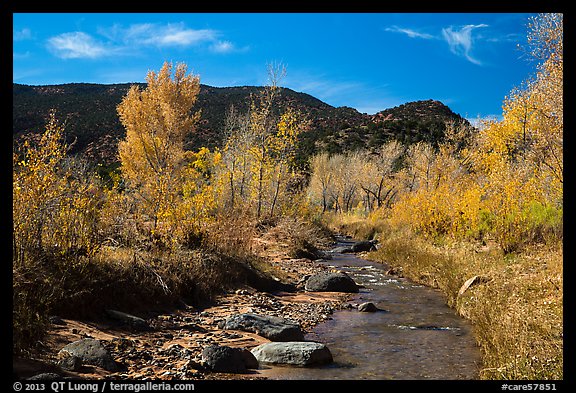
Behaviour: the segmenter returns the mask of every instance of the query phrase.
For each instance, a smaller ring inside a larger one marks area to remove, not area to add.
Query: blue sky
[[[426,99],[438,99],[466,118],[500,116],[502,101],[507,94],[535,71],[535,65],[518,46],[526,44],[527,22],[531,14],[501,13],[246,13],[61,13],[14,13],[13,18],[13,82],[35,85],[77,82],[104,83],[143,82],[148,70],[159,70],[164,61],[185,62],[192,73],[200,77],[201,83],[213,86],[263,85],[267,82],[266,64],[275,62],[286,65],[287,75],[279,84],[297,91],[308,93],[334,106],[349,106],[369,114],[411,101]]]

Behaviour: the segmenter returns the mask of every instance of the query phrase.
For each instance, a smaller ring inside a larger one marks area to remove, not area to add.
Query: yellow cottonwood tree
[[[182,176],[185,163],[184,139],[187,134],[193,131],[199,114],[192,115],[191,111],[200,89],[198,76],[187,75],[187,68],[185,64],[178,64],[174,70],[171,63],[165,62],[159,72],[150,71],[146,77],[147,87],[143,91],[137,86],[132,87],[117,108],[120,119],[126,130],[126,138],[118,144],[122,175],[130,192],[139,201],[144,219],[148,219],[151,235],[157,235],[161,232],[168,235],[170,224],[175,218],[175,209],[179,208],[182,195]]]
[[[563,196],[563,25],[561,14],[541,14],[531,19],[529,36],[529,44],[532,49],[531,53],[539,62],[537,76],[526,81],[523,87],[515,89],[506,99],[503,106],[503,120],[487,122],[478,135],[476,147],[472,155],[479,182],[484,190],[483,200],[484,210],[491,213],[494,234],[505,250],[513,250],[529,238],[532,227],[543,220],[562,214]]]
[[[273,117],[273,109],[279,90],[278,82],[284,77],[286,70],[282,65],[270,65],[268,67],[268,72],[269,82],[260,95],[258,102],[251,100],[250,119],[251,144],[248,149],[248,153],[254,163],[251,167],[253,179],[252,196],[256,203],[256,217],[261,218],[264,203],[266,190],[265,183],[267,182],[272,163],[270,159],[270,139],[272,138],[276,124]]]
[[[253,137],[250,131],[250,117],[249,113],[241,114],[232,105],[226,113],[224,130],[225,142],[221,154],[221,170],[217,172],[217,182],[219,183],[221,204],[226,210],[233,210],[245,201],[250,170],[250,160],[247,153],[249,146],[251,146]]]
[[[66,157],[67,146],[64,142],[64,126],[56,120],[55,112],[51,112],[45,131],[37,143],[24,142],[20,153],[13,152],[13,259],[15,267],[20,267],[34,261],[40,254],[48,252],[60,257],[71,256],[89,255],[95,252],[99,246],[97,228],[100,190],[89,170],[84,170],[83,165],[77,160]]]
[[[290,177],[294,175],[292,168],[296,154],[296,145],[299,135],[304,129],[305,125],[293,110],[289,110],[282,114],[277,125],[277,132],[269,140],[269,150],[272,157],[273,164],[272,169],[273,173],[271,178],[273,191],[272,200],[270,204],[270,216],[273,216],[281,190],[285,188]]]
[[[322,208],[322,213],[324,213],[331,208],[332,204],[331,199],[331,191],[334,186],[334,178],[336,174],[333,172],[330,166],[330,157],[328,153],[323,152],[316,155],[311,158],[311,170],[312,172],[307,192],[309,200],[314,204],[320,201]]]
[[[291,195],[294,195],[295,185],[301,183],[295,171],[294,164],[299,134],[309,126],[300,113],[290,108],[282,112],[278,110],[277,99],[281,92],[278,83],[285,73],[285,68],[281,65],[268,65],[268,84],[256,95],[251,97],[250,109],[245,113],[239,113],[232,105],[226,114],[223,131],[225,140],[220,157],[220,164],[215,172],[214,182],[218,190],[220,206],[226,210],[240,210],[251,213],[258,218],[285,213],[282,209],[286,207]]]

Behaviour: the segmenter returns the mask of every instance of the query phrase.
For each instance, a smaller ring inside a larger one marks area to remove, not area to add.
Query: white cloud
[[[194,29],[186,28],[182,22],[178,24],[168,24],[164,25],[152,24],[142,24],[132,25],[126,29],[120,29],[120,33],[122,33],[124,41],[138,44],[149,45],[153,45],[161,47],[172,46],[190,46],[199,44],[205,42],[211,42],[215,40],[219,33],[214,30],[206,29]]]
[[[437,38],[432,35],[427,33],[422,33],[412,29],[399,27],[395,25],[385,29],[385,31],[405,34],[406,35],[411,38],[415,38],[430,39]]]
[[[351,80],[334,79],[327,75],[323,74],[313,74],[303,71],[289,71],[283,84],[282,85],[295,91],[309,94],[317,98],[330,105],[338,107],[344,105],[356,108],[359,112],[373,114],[394,105],[399,105],[403,101],[389,95],[386,84],[376,85],[368,85],[362,82]]]
[[[509,35],[502,37],[497,37],[483,38],[478,35],[473,36],[473,30],[480,28],[489,27],[485,24],[470,24],[456,29],[452,26],[442,28],[440,35],[436,35],[422,32],[411,28],[400,27],[396,25],[391,26],[384,29],[384,31],[404,34],[411,38],[417,38],[429,40],[443,40],[447,42],[452,53],[465,58],[469,61],[478,65],[482,65],[481,61],[472,56],[473,47],[476,40],[481,39],[487,42],[495,42],[512,41],[516,38],[515,35]]]
[[[480,24],[478,25],[467,25],[456,31],[451,27],[445,28],[442,29],[442,35],[444,39],[448,44],[452,53],[464,57],[469,61],[480,66],[482,64],[479,60],[474,58],[471,54],[474,40],[472,36],[472,31],[477,28],[488,27],[486,24]]]
[[[249,50],[249,46],[242,47],[238,47],[233,43],[229,41],[218,41],[213,44],[209,48],[212,52],[222,54],[232,53],[245,52]]]
[[[229,41],[218,41],[211,46],[211,50],[217,53],[228,53],[235,50],[234,45]]]
[[[18,31],[13,31],[13,41],[20,41],[32,39],[32,33],[30,29],[28,28],[24,28]]]
[[[321,78],[323,77],[316,78],[297,77],[299,78],[287,78],[286,83],[293,90],[309,94],[323,100],[329,100],[343,96],[352,95],[357,94],[361,89],[362,85],[356,82],[338,81],[333,81]]]
[[[31,53],[28,51],[27,51],[23,53],[13,52],[13,60],[20,60],[27,59],[31,57]]]
[[[100,42],[85,32],[73,32],[65,33],[49,38],[47,46],[50,51],[58,57],[66,59],[79,58],[97,58],[115,54],[127,55],[136,53],[139,48],[154,46],[159,48],[170,47],[188,47],[206,45],[211,52],[218,53],[227,53],[247,50],[247,48],[237,48],[231,41],[219,40],[221,33],[211,29],[195,29],[187,28],[183,23],[163,24],[144,23],[130,25],[126,27],[115,25],[105,28],[99,28],[96,33],[102,38]]]
[[[482,115],[478,114],[477,117],[466,117],[466,118],[470,123],[473,126],[480,129],[486,126],[486,124],[490,122],[496,121],[498,122],[503,120],[503,116],[500,114],[496,114]]]
[[[72,32],[61,34],[48,39],[48,49],[53,52],[56,56],[64,59],[87,58],[97,58],[109,54],[109,52],[102,43],[98,42],[91,36],[83,32]]]
[[[518,42],[526,38],[522,35],[517,33],[510,33],[501,36],[491,37],[486,39],[487,42],[503,43],[510,42]]]

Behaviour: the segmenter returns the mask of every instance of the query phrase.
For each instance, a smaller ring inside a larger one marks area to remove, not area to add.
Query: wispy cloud
[[[16,41],[20,41],[32,39],[32,31],[28,28],[21,28],[23,29],[17,31],[13,31],[13,40]]]
[[[483,65],[480,60],[472,56],[473,47],[476,40],[480,38],[479,36],[473,36],[473,30],[489,26],[485,24],[480,24],[474,25],[470,24],[456,29],[452,26],[446,27],[441,29],[440,34],[432,34],[423,32],[413,28],[401,27],[395,25],[385,28],[384,31],[403,34],[411,38],[416,38],[428,40],[442,40],[447,43],[451,52],[458,56],[461,56],[473,63],[479,65]],[[484,41],[489,42],[500,42],[513,39],[507,35],[502,37],[495,37],[485,38]]]
[[[15,52],[13,52],[13,60],[20,60],[27,59],[31,57],[31,52],[29,51],[27,51],[23,53]]]
[[[470,123],[473,126],[477,128],[482,128],[486,126],[486,123],[494,121],[502,121],[504,117],[500,114],[493,114],[483,115],[479,114],[475,117],[466,117],[466,118]]]
[[[283,85],[299,92],[303,92],[311,95],[329,104],[337,107],[344,105],[352,107],[363,113],[373,114],[394,105],[398,105],[404,101],[390,95],[387,84],[371,85],[355,80],[351,80],[336,78],[323,74],[315,74],[304,71],[289,71]]]
[[[98,29],[97,33],[100,39],[95,38],[89,34],[81,31],[64,33],[47,39],[47,47],[55,56],[66,59],[81,58],[95,59],[118,54],[128,55],[136,53],[140,48],[149,47],[155,47],[159,48],[174,47],[186,48],[202,45],[212,52],[222,54],[238,51],[245,51],[249,47],[237,48],[230,40],[221,40],[222,33],[216,30],[208,29],[195,29],[189,28],[183,23],[156,24],[152,23],[132,24],[126,27],[118,25]]]
[[[211,50],[218,53],[227,53],[232,51],[235,49],[233,44],[229,41],[220,41],[215,43],[211,46]]]
[[[474,64],[481,65],[482,63],[471,55],[474,39],[472,35],[473,30],[478,28],[489,27],[485,24],[481,24],[477,25],[466,25],[458,30],[453,30],[452,26],[442,29],[442,35],[444,39],[448,44],[451,51],[455,54],[463,57]]]
[[[229,41],[218,41],[213,44],[209,48],[212,52],[222,54],[234,53],[241,52],[245,52],[249,50],[249,46],[238,47],[233,43]]]
[[[436,38],[432,35],[427,33],[423,33],[409,28],[404,28],[393,25],[393,26],[386,28],[385,31],[405,34],[406,35],[411,38],[431,39]]]
[[[83,32],[69,32],[52,37],[48,39],[48,49],[56,56],[65,59],[90,58],[96,58],[101,57],[109,53],[105,46],[100,42],[96,40],[91,36]]]
[[[141,45],[151,45],[161,47],[168,47],[179,46],[184,47],[196,45],[205,42],[211,42],[215,40],[219,34],[217,31],[208,29],[194,29],[188,28],[182,23],[170,24],[149,24],[137,24],[124,28],[117,26],[113,27],[108,36],[115,39],[119,39],[126,43]]]
[[[524,39],[525,38],[522,34],[516,33],[511,33],[503,35],[485,38],[487,42],[502,43],[514,42],[518,42]]]
[[[358,82],[340,81],[336,81],[325,79],[322,77],[312,78],[299,76],[294,78],[287,78],[286,83],[293,90],[307,93],[324,100],[332,100],[332,99],[355,94],[361,90],[362,85]]]

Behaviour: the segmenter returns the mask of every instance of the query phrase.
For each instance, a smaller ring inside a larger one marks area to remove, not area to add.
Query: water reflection
[[[475,344],[468,324],[446,305],[441,294],[433,289],[415,284],[405,279],[386,275],[382,265],[361,259],[352,254],[334,254],[332,259],[325,263],[347,273],[359,284],[364,286],[352,301],[356,303],[371,302],[384,311],[365,313],[352,309],[335,312],[331,320],[317,326],[312,333],[307,335],[306,339],[325,343],[330,349],[335,361],[332,365],[318,368],[268,367],[260,372],[272,379],[478,379],[479,351]]]

